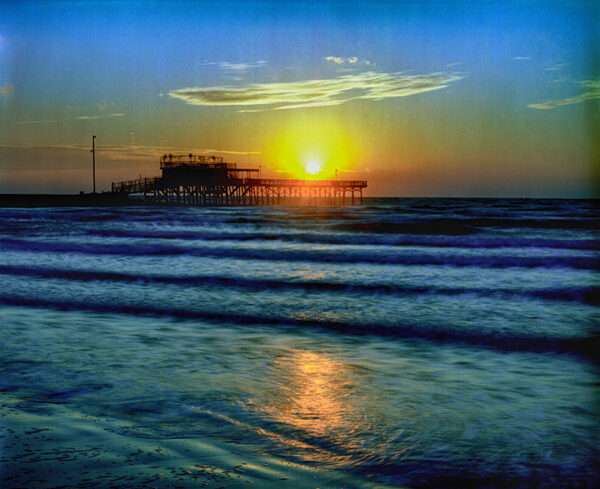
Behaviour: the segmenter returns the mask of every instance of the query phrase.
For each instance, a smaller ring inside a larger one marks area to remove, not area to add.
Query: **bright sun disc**
[[[306,166],[306,172],[313,175],[319,172],[320,170],[320,166],[319,162],[315,161],[310,161]]]

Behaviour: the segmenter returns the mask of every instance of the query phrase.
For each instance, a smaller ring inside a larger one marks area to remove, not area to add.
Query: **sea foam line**
[[[495,268],[520,267],[531,268],[537,267],[552,268],[597,269],[600,265],[600,259],[596,256],[518,256],[508,255],[498,256],[445,254],[447,255],[435,255],[426,252],[406,254],[399,250],[387,250],[379,252],[372,250],[275,249],[214,247],[202,246],[189,247],[161,244],[151,244],[80,243],[13,239],[0,239],[0,249],[19,251],[34,251],[105,255],[141,256],[146,255],[171,256],[186,255],[219,258],[237,258],[276,261],[298,261],[324,263],[369,263],[411,265],[445,265],[459,267],[467,267],[471,266]]]
[[[597,352],[600,347],[600,335],[581,338],[559,338],[544,336],[518,335],[496,331],[464,331],[457,329],[436,329],[410,324],[400,324],[392,326],[323,320],[282,317],[269,317],[252,315],[230,314],[172,308],[106,303],[53,300],[0,294],[0,305],[42,308],[64,311],[86,311],[107,314],[122,314],[138,316],[160,317],[164,316],[187,320],[200,320],[218,324],[227,323],[243,325],[262,325],[286,327],[313,327],[350,335],[373,335],[403,339],[418,339],[441,343],[461,344],[468,346],[490,348],[506,351],[521,351],[539,353],[565,353],[574,354],[588,361],[597,362]]]
[[[509,298],[516,297],[529,297],[538,299],[577,302],[589,305],[600,305],[600,288],[592,286],[564,289],[548,289],[526,290],[477,288],[417,287],[397,286],[386,284],[353,284],[341,282],[311,281],[292,281],[265,279],[250,279],[242,277],[227,277],[211,275],[182,276],[178,275],[146,275],[112,272],[40,267],[6,266],[0,264],[0,274],[40,278],[61,279],[80,281],[109,281],[125,283],[163,284],[185,286],[204,286],[248,289],[257,291],[280,290],[298,290],[351,293],[360,294],[385,294],[402,296],[409,295],[432,294],[450,295],[471,294]]]
[[[316,244],[353,245],[421,246],[436,247],[456,247],[473,249],[482,248],[547,248],[585,250],[600,250],[600,240],[590,239],[564,239],[508,237],[501,238],[478,236],[448,236],[430,235],[426,236],[416,235],[389,235],[354,233],[335,234],[270,231],[266,232],[251,231],[245,232],[201,230],[194,231],[175,229],[171,230],[165,229],[158,230],[146,228],[138,229],[86,229],[80,235],[86,235],[110,238],[146,238],[174,240],[235,241],[280,241]]]

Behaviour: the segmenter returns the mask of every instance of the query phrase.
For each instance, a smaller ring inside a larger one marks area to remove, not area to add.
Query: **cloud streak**
[[[587,91],[576,96],[552,101],[548,101],[538,104],[529,104],[527,107],[540,110],[551,109],[562,106],[576,104],[586,101],[600,98],[600,80],[589,80],[580,83],[580,85],[588,89]]]
[[[191,105],[204,106],[268,106],[276,110],[338,105],[354,99],[379,100],[408,96],[445,88],[451,83],[459,80],[464,77],[455,73],[436,73],[417,75],[408,75],[402,72],[392,73],[382,73],[370,71],[358,74],[346,75],[335,78],[307,80],[294,82],[250,84],[244,87],[221,86],[185,88],[170,91],[168,95]]]
[[[543,70],[547,71],[559,71],[563,68],[569,65],[569,63],[563,63],[550,67],[548,67]]]
[[[259,68],[265,65],[267,63],[264,61],[259,61],[255,63],[235,63],[223,62],[219,63],[220,68],[227,71],[231,71],[236,72],[243,73],[255,68]]]
[[[332,62],[339,65],[348,64],[354,64],[358,62],[358,58],[356,57],[351,57],[347,58],[331,56],[328,56],[324,59],[329,62]]]
[[[356,69],[359,65],[370,66],[374,66],[375,64],[368,60],[364,59],[360,59],[357,57],[346,57],[348,58],[332,56],[328,56],[324,58],[328,63],[332,63],[336,65],[344,66],[349,66]]]
[[[247,63],[243,62],[239,63],[233,63],[225,61],[221,62],[211,62],[205,61],[198,64],[203,67],[216,66],[222,70],[231,74],[243,74],[252,70],[262,68],[268,63],[264,60],[260,60],[252,63]]]
[[[153,146],[129,144],[125,145],[108,145],[96,144],[97,157],[104,160],[121,161],[141,161],[156,160],[166,153],[181,153],[182,149],[168,146]],[[38,151],[43,150],[85,151],[89,153],[90,145],[66,144],[57,144],[55,145],[33,146],[18,146],[0,145],[0,149],[20,151],[34,150]],[[204,154],[239,155],[254,155],[261,153],[258,151],[247,151],[225,150],[206,148],[192,148],[185,151],[185,153]]]
[[[127,115],[123,113],[111,113],[113,114],[103,115],[97,115],[91,116],[85,115],[79,116],[78,115],[77,120],[93,120],[112,117],[124,117]]]
[[[55,123],[59,121],[56,119],[52,119],[54,120],[40,120],[22,121],[18,121],[13,123],[13,124],[18,125],[42,124],[44,124]]]

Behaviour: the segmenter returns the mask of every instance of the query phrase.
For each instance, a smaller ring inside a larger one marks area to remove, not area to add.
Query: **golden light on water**
[[[296,350],[287,355],[277,358],[270,370],[277,383],[277,388],[268,393],[266,399],[261,399],[253,404],[260,407],[261,414],[276,422],[302,432],[311,437],[323,437],[333,440],[335,444],[344,449],[336,453],[310,446],[303,456],[308,460],[332,463],[344,463],[351,453],[356,450],[354,434],[366,429],[365,425],[367,414],[364,410],[363,399],[357,393],[358,378],[353,368],[332,357],[310,351]]]
[[[335,381],[339,374],[335,363],[326,357],[310,352],[302,352],[293,359],[293,370],[291,376],[293,389],[291,390],[286,409],[281,410],[280,417],[296,427],[318,434],[324,434],[329,431],[338,428],[345,423],[344,415],[348,409],[344,404],[344,397],[341,386]]]
[[[287,449],[291,448],[295,458],[301,457],[302,462],[315,462],[334,465],[352,463],[357,454],[365,454],[357,433],[364,433],[371,428],[365,397],[359,393],[359,386],[369,381],[360,375],[360,367],[349,365],[332,356],[305,350],[287,350],[285,354],[275,357],[266,371],[266,381],[270,388],[256,390],[247,405],[268,422],[261,425],[245,422],[228,415],[207,409],[203,406],[193,406],[193,410],[222,420],[244,430],[253,431],[259,436],[268,438]],[[328,440],[336,447],[320,446],[317,438]],[[280,425],[273,428],[272,423]],[[294,464],[290,460],[286,464]]]

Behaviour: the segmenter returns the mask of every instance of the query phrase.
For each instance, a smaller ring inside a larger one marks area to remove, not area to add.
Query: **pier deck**
[[[367,181],[331,180],[260,179],[249,178],[239,179],[232,178],[225,182],[212,184],[200,183],[174,185],[164,181],[160,176],[115,183],[112,188],[113,192],[143,195],[144,199],[158,203],[171,203],[185,205],[261,206],[278,205],[331,205],[342,206],[348,204],[355,205],[363,202],[363,190],[367,185]]]

